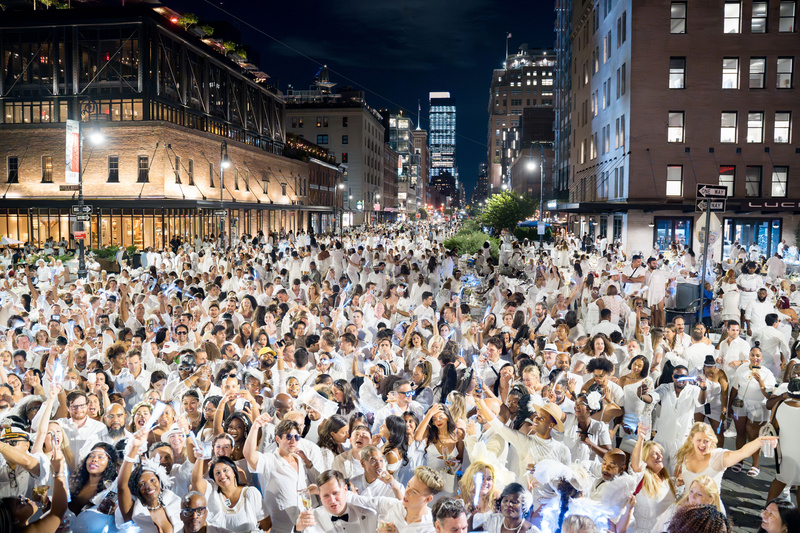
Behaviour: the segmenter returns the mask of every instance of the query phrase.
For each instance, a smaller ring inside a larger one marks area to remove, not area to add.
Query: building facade
[[[308,91],[286,90],[286,130],[329,150],[340,162],[344,170],[344,219],[346,225],[361,225],[374,219],[374,207],[381,195],[384,158],[384,128],[381,115],[365,103],[363,91],[343,91],[339,93],[332,93],[319,83]]]
[[[411,158],[410,171],[411,180],[416,183],[415,188],[415,204],[414,212],[426,205],[427,191],[429,184],[431,163],[427,140],[429,133],[418,125],[412,132],[412,141],[414,149],[414,153]],[[408,212],[411,213],[411,207]]]
[[[456,180],[458,176],[456,165],[456,99],[451,97],[449,92],[430,92],[429,97],[429,149],[431,161],[430,172],[430,178],[431,184],[441,172],[449,172]]]
[[[509,136],[509,130],[521,127],[523,111],[527,108],[539,108],[552,109],[554,101],[554,73],[555,57],[551,49],[528,50],[527,44],[523,44],[517,53],[508,55],[503,62],[503,67],[493,72],[488,105],[489,116],[488,137],[489,195],[495,190],[499,190],[503,181],[508,179],[508,170],[515,160],[515,149]]]
[[[800,180],[795,179],[800,159],[794,132],[800,112],[796,72],[800,38],[796,29],[796,1],[699,3],[661,1],[649,2],[573,2],[571,89],[570,203],[559,205],[559,210],[573,213],[570,230],[580,233],[603,234],[622,241],[628,250],[665,249],[672,241],[687,244],[700,254],[705,230],[705,216],[695,212],[698,184],[726,185],[728,193],[723,211],[711,215],[712,252],[716,259],[726,257],[730,244],[756,245],[764,256],[774,253],[781,238],[792,242],[800,211]]]
[[[412,137],[413,124],[410,118],[404,115],[402,111],[398,113],[387,110],[381,110],[385,132],[384,138],[387,146],[397,158],[385,158],[386,163],[390,161],[394,168],[392,170],[397,176],[396,182],[398,187],[397,195],[399,212],[405,215],[416,211],[416,191],[418,176],[413,161],[414,149]],[[384,168],[384,175],[387,175],[387,169]]]
[[[152,9],[141,5],[123,8],[103,8],[7,13],[0,24],[0,47],[6,60],[0,82],[0,158],[6,182],[0,204],[0,233],[39,245],[48,238],[72,240],[71,205],[76,203],[77,191],[65,189],[66,119],[80,120],[83,132],[97,128],[105,140],[95,147],[85,138],[82,151],[83,191],[86,203],[93,206],[87,244],[94,248],[111,244],[164,247],[173,237],[189,240],[218,234],[220,218],[229,237],[258,231],[309,230],[314,216],[319,230],[333,227],[333,206],[310,205],[308,194],[308,164],[285,156],[284,101],[280,93],[227,57]],[[226,146],[228,170],[220,168]],[[220,207],[228,211],[225,217],[219,216]]]
[[[399,153],[393,150],[388,144],[384,148],[384,158],[382,184],[382,191],[380,197],[376,202],[379,206],[377,216],[377,220],[381,222],[393,222],[397,220],[399,209],[398,207],[399,175],[403,168],[402,157]]]

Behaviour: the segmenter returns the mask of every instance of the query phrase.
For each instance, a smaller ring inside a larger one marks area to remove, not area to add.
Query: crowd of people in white
[[[788,276],[781,256],[753,258],[733,246],[726,261],[709,265],[703,288],[706,303],[693,314],[673,309],[680,286],[690,284],[699,295],[701,262],[679,245],[627,257],[621,246],[565,234],[543,247],[502,234],[494,256],[489,242],[474,256],[445,248],[444,242],[458,227],[424,223],[352,229],[343,236],[297,234],[244,236],[223,246],[210,240],[174,244],[165,250],[143,250],[135,268],[120,257],[120,274],[103,272],[91,259],[88,279],[72,278],[65,264],[33,256],[35,249],[5,250],[0,263],[0,531],[209,533],[380,532],[384,533],[555,532],[719,533],[733,531],[721,493],[724,476],[750,476],[763,485],[762,532],[800,532],[800,512],[792,501],[800,479],[800,345],[795,340],[800,292]],[[773,480],[761,473],[761,455],[778,466]]]

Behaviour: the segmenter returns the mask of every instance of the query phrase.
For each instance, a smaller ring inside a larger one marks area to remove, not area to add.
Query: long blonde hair
[[[658,497],[663,482],[667,481],[670,491],[676,496],[675,488],[666,467],[662,468],[659,473],[654,472],[648,466],[644,470],[643,485],[642,487],[646,494],[652,498]],[[642,459],[645,463],[653,448],[657,448],[663,455],[664,451],[663,447],[654,441],[648,441],[644,443],[642,450]]]
[[[686,440],[676,453],[676,463],[675,472],[678,472],[686,457],[688,455],[693,451],[694,447],[692,440],[697,433],[703,432],[709,440],[709,453],[713,451],[716,447],[717,442],[717,438],[712,427],[708,424],[703,422],[696,422],[693,425]]]
[[[455,422],[459,420],[467,421],[467,409],[465,396],[457,391],[452,391],[447,395],[446,399],[449,403],[449,409],[452,417]]]
[[[468,502],[473,502],[476,490],[480,490],[480,487],[476,487],[474,479],[476,474],[480,472],[489,471],[492,477],[493,482],[492,489],[485,495],[480,498],[480,507],[485,510],[492,511],[494,507],[495,500],[499,497],[500,491],[496,481],[496,475],[494,467],[489,463],[481,461],[473,461],[465,472],[459,483],[459,485],[463,499]]]
[[[719,488],[712,478],[706,475],[703,475],[696,478],[690,485],[676,504],[676,507],[680,507],[687,504],[691,485],[696,483],[702,487],[709,495],[712,499],[712,505],[719,511],[723,511],[720,497]]]

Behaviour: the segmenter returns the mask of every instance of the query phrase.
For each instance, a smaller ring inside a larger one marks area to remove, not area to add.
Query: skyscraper
[[[431,163],[430,177],[432,184],[438,175],[446,171],[458,182],[458,174],[455,162],[456,136],[456,100],[451,97],[449,92],[430,92],[429,97],[429,128],[430,132],[429,143]]]
[[[511,144],[504,145],[509,129],[520,127],[524,108],[552,108],[554,101],[554,74],[555,56],[552,50],[543,49],[529,50],[527,44],[522,43],[518,52],[506,56],[502,68],[494,70],[490,89],[488,137],[488,154],[490,194],[492,187],[499,188],[503,177],[516,156],[515,149]]]

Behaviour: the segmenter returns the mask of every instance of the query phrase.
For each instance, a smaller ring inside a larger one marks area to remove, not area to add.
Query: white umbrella
[[[13,245],[22,244],[22,241],[17,240],[6,236],[3,236],[0,240],[0,245]]]

